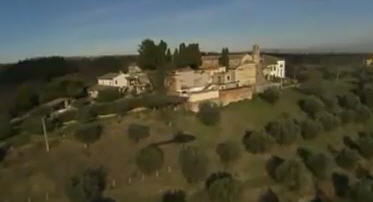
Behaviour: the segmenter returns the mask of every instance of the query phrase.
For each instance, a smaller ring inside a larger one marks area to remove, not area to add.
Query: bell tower
[[[253,61],[258,65],[260,62],[260,49],[259,45],[255,44],[253,47],[252,53]]]

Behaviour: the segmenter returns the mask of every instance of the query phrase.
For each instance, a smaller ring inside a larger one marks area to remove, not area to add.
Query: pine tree
[[[219,64],[222,66],[224,66],[228,68],[229,66],[229,49],[227,48],[223,48],[222,51],[221,56],[219,58]]]
[[[172,58],[171,51],[168,47],[166,55],[166,61],[167,63],[171,63],[172,62]]]

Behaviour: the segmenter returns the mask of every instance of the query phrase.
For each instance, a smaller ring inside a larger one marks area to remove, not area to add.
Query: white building
[[[267,79],[271,79],[278,78],[283,79],[287,76],[285,74],[286,68],[286,64],[285,60],[280,59],[270,56],[264,56],[263,59],[263,74]]]
[[[104,86],[117,87],[121,88],[128,87],[128,82],[127,77],[129,77],[129,74],[126,74],[122,72],[118,72],[120,73],[109,73],[102,76],[98,77],[98,85]]]

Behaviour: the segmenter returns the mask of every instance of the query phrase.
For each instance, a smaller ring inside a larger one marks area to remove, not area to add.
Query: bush
[[[223,178],[218,178],[210,183],[210,184],[207,189],[210,200],[214,202],[233,202],[237,201],[237,198],[239,194],[240,189],[237,181],[236,181],[231,177],[221,177]]]
[[[140,140],[150,136],[150,130],[148,126],[141,125],[137,124],[131,124],[128,129],[128,132],[129,138],[133,140],[134,142],[138,143]]]
[[[184,191],[180,190],[175,190],[177,191],[168,191],[164,194],[162,198],[162,202],[186,202],[186,196]]]
[[[276,141],[278,144],[285,145],[289,145],[295,143],[300,135],[301,130],[299,126],[292,120],[288,119],[281,119],[283,120],[273,121],[268,123],[266,127],[266,129],[267,133],[271,135]]]
[[[228,142],[221,143],[217,146],[216,151],[220,158],[223,163],[228,163],[232,162],[236,160],[240,157],[240,150],[239,145],[233,142],[227,141]]]
[[[163,152],[160,148],[153,146],[148,146],[139,151],[136,158],[136,163],[141,172],[142,172],[149,175],[161,169],[163,165],[164,161],[164,157]]]
[[[313,117],[319,112],[323,110],[325,106],[323,102],[318,98],[315,96],[311,96],[306,99],[301,101],[300,104],[301,109],[307,113],[311,116]]]
[[[271,150],[275,143],[275,140],[270,136],[265,133],[257,132],[255,132],[251,134],[246,134],[243,139],[243,143],[247,151],[255,154],[260,153],[265,153]]]
[[[220,112],[217,106],[211,103],[204,103],[200,105],[200,109],[197,115],[197,116],[201,121],[204,124],[209,126],[214,125],[220,121]]]
[[[267,89],[261,94],[260,95],[261,98],[272,104],[276,103],[279,100],[280,94],[279,90],[276,88],[269,88]]]
[[[345,169],[348,170],[353,170],[357,165],[360,158],[358,152],[355,152],[357,151],[346,148],[339,152],[339,153],[336,158],[336,162],[340,167]]]
[[[300,190],[307,182],[306,175],[306,171],[303,166],[302,163],[297,160],[288,160],[284,162],[276,169],[276,180],[283,184],[285,186],[290,190]]]
[[[301,133],[304,139],[312,139],[316,138],[319,134],[321,131],[322,133],[323,128],[322,124],[318,121],[316,121],[311,119],[307,119],[301,123]]]
[[[323,112],[319,112],[316,116],[316,119],[321,122],[321,123],[326,131],[330,131],[336,128],[340,123],[341,122],[339,118],[332,114],[325,111],[321,111]]]
[[[184,176],[189,183],[195,183],[204,180],[207,174],[207,157],[195,147],[194,147],[189,146],[182,149],[179,154],[179,164],[180,162],[182,172]]]
[[[81,125],[75,132],[75,138],[79,141],[87,145],[88,146],[93,143],[100,139],[102,131],[102,129],[101,125],[94,123],[90,124]]]
[[[103,90],[99,91],[97,99],[97,101],[102,102],[111,102],[116,100],[120,98],[120,96],[121,96],[118,88],[110,88]]]

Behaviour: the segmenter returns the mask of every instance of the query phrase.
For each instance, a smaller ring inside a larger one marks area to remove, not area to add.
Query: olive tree
[[[300,161],[293,159],[286,161],[277,167],[276,172],[276,180],[281,183],[285,186],[290,190],[300,190],[307,182],[307,174],[305,169],[303,165]]]
[[[280,119],[280,120],[269,122],[266,127],[266,129],[267,133],[271,135],[276,141],[278,143],[282,145],[289,145],[295,143],[300,135],[301,131],[300,126],[296,124],[294,120],[288,119]]]
[[[357,165],[360,158],[360,157],[357,151],[346,148],[339,152],[339,153],[336,158],[336,163],[341,167],[347,170],[353,170]]]
[[[136,157],[136,163],[141,172],[148,175],[152,174],[162,168],[164,161],[164,156],[163,151],[159,148],[155,146],[149,146],[144,148],[139,151]]]
[[[239,183],[235,180],[229,175],[225,175],[217,178],[214,175],[216,174],[212,174],[212,176],[209,176],[214,178],[214,180],[210,180],[210,182],[208,186],[207,185],[207,190],[209,197],[212,202],[236,202],[240,191]]]
[[[223,163],[228,163],[232,162],[236,160],[240,157],[240,150],[241,152],[239,145],[238,145],[235,143],[230,141],[226,141],[217,145],[216,151],[220,158]]]
[[[247,151],[256,154],[261,153],[265,153],[271,150],[274,145],[275,145],[275,141],[272,136],[269,135],[263,132],[254,132],[251,134],[246,134],[243,138],[243,143]]]
[[[307,113],[312,116],[314,116],[319,112],[323,110],[325,106],[322,100],[315,96],[310,96],[304,100],[301,101],[300,104],[301,109]]]
[[[130,140],[131,138],[134,142],[138,143],[140,140],[150,136],[150,130],[148,126],[146,126],[138,124],[131,124],[128,129],[128,133]]]
[[[280,97],[280,93],[278,89],[276,88],[269,88],[264,91],[264,92],[260,94],[260,97],[271,104],[275,104],[279,99]]]
[[[162,202],[186,202],[186,195],[184,191],[180,190],[171,190],[173,191],[168,191],[165,193],[164,194],[162,198]]]
[[[323,129],[323,127],[321,123],[319,121],[310,119],[307,119],[301,122],[301,133],[304,139],[312,139],[316,138]]]
[[[208,160],[204,153],[201,152],[198,148],[190,146],[182,148],[182,149],[179,154],[179,162],[181,166],[181,170],[184,176],[189,183],[195,183],[204,180],[207,174],[207,160]]]
[[[218,108],[215,104],[209,103],[203,103],[201,105],[198,113],[197,116],[203,124],[210,126],[213,125],[217,124],[220,120],[220,112]]]
[[[79,173],[71,177],[68,182],[66,186],[66,194],[71,202],[77,202],[75,201],[83,202],[87,202],[98,201],[103,198],[103,193],[106,188],[106,177],[107,175],[105,170],[101,167],[97,168],[90,168],[86,169],[83,173]]]
[[[85,144],[86,144],[87,147],[91,144],[95,142],[100,139],[102,131],[102,126],[98,124],[94,123],[92,124],[86,124],[79,127],[75,132],[75,138],[79,141]]]

